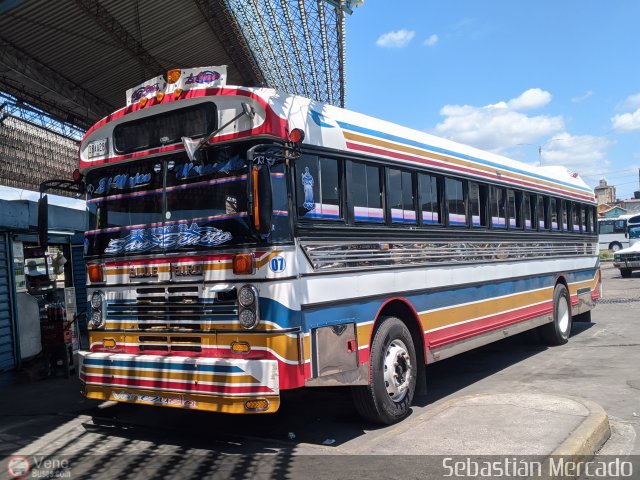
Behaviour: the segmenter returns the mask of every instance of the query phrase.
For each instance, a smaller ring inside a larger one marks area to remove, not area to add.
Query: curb
[[[585,418],[573,431],[569,432],[565,440],[550,453],[547,458],[560,456],[568,457],[577,462],[590,460],[610,437],[611,433],[608,416],[604,409],[596,403],[585,399],[564,395],[545,394],[546,396],[568,399],[585,407],[589,411]],[[489,397],[495,395],[490,393],[476,393],[447,400],[434,406],[415,418],[409,418],[379,435],[377,435],[355,448],[348,449],[334,448],[333,452],[345,454],[365,454],[367,450],[372,444],[376,444],[387,439],[391,440],[394,436],[412,428],[415,424],[426,421],[449,408],[466,400],[483,397]]]
[[[551,456],[565,456],[580,457],[584,459],[592,457],[604,444],[609,438],[611,433],[608,415],[602,407],[594,402],[580,398],[570,397],[566,397],[583,405],[589,410],[589,414],[585,419],[574,431],[570,433],[566,440],[553,451]]]

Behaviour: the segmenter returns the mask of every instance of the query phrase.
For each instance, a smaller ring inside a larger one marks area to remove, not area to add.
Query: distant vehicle
[[[600,250],[611,250],[613,253],[625,248],[629,247],[629,241],[627,235],[627,220],[631,215],[624,215],[619,217],[614,218],[598,219],[598,239]]]
[[[625,278],[629,278],[634,270],[640,270],[640,242],[636,242],[634,245],[628,248],[617,251],[614,255],[614,267],[619,269],[622,277]],[[640,226],[635,226],[632,230],[637,239],[640,235]]]
[[[628,235],[630,246],[632,246],[636,244],[636,243],[640,243],[640,225],[633,225],[628,227]]]
[[[640,215],[635,215],[627,219],[627,237],[629,242],[629,246],[633,246],[636,243],[640,242]]]

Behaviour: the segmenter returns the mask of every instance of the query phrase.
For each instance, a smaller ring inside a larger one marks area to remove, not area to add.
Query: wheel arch
[[[554,284],[554,293],[556,287],[560,284],[564,285],[567,291],[569,298],[568,307],[569,305],[569,315],[572,316],[573,307],[571,297],[571,293],[567,279],[567,275],[564,273],[559,273],[556,277]],[[552,300],[554,298],[552,293]]]
[[[373,328],[370,335],[369,344],[371,346],[377,330],[382,322],[381,319],[385,317],[395,317],[405,324],[412,337],[416,351],[418,366],[418,371],[416,389],[416,398],[420,397],[424,398],[426,394],[426,363],[427,355],[425,338],[423,328],[416,310],[412,304],[405,297],[392,297],[384,302],[379,309],[376,315]]]

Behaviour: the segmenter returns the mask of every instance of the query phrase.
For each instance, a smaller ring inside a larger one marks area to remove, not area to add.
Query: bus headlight
[[[104,327],[105,317],[105,306],[106,308],[105,296],[103,292],[98,290],[93,293],[90,301],[91,307],[91,316],[89,322],[89,327],[94,329],[98,329]]]
[[[258,297],[258,292],[255,286],[251,285],[245,285],[238,291],[239,315],[239,322],[243,329],[253,329],[259,324]]]
[[[255,287],[248,285],[241,288],[238,294],[239,305],[246,308],[249,307],[255,303],[256,297]]]

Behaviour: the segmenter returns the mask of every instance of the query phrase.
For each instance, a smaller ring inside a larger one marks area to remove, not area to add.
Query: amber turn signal
[[[249,343],[245,342],[239,342],[233,341],[230,346],[233,353],[236,353],[245,354],[249,353],[251,348],[250,347]]]
[[[157,92],[156,95],[156,101],[159,103],[161,103],[163,100],[165,96],[165,93],[163,92]]]
[[[269,407],[269,401],[266,399],[257,399],[253,400],[247,400],[245,403],[245,409],[251,411],[258,411],[267,410]]]
[[[238,254],[234,255],[232,260],[233,272],[236,275],[245,275],[254,273],[255,269],[254,255],[251,253],[245,253],[243,254]]]
[[[179,79],[181,75],[181,69],[173,69],[168,71],[167,76],[167,81],[169,84],[173,84],[177,82]]]
[[[87,264],[87,270],[88,276],[90,281],[94,283],[103,282],[104,280],[104,274],[103,265],[98,263]]]

